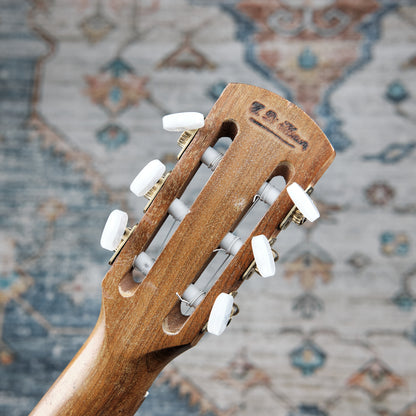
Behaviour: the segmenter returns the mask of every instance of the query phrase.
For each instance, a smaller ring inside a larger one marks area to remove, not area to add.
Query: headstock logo
[[[258,101],[254,101],[251,105],[249,111],[253,115],[249,119],[251,122],[272,134],[282,142],[290,147],[295,148],[296,144],[301,146],[303,151],[307,149],[308,145],[307,141],[300,137],[298,133],[298,129],[294,124],[287,120],[281,121],[276,111],[268,108],[265,105]]]

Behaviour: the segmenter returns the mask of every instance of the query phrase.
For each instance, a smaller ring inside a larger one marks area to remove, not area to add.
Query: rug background
[[[323,215],[315,227],[289,228],[276,243],[281,256],[274,279],[250,279],[237,296],[241,312],[221,338],[207,336],[197,347],[177,359],[162,374],[138,414],[145,415],[195,415],[203,413],[221,415],[348,415],[352,414],[409,415],[416,411],[416,312],[415,216],[416,32],[416,5],[414,1],[336,0],[306,1],[168,0],[44,0],[24,1],[0,0],[0,34],[0,415],[27,415],[83,343],[97,319],[100,305],[100,282],[107,269],[108,255],[98,244],[102,227],[109,212],[116,207],[127,210],[132,221],[139,217],[143,204],[127,192],[130,181],[146,162],[157,157],[170,165],[177,152],[176,136],[162,130],[160,119],[164,113],[193,110],[207,113],[227,82],[244,82],[267,88],[296,102],[316,119],[338,151],[336,160],[313,193]]]

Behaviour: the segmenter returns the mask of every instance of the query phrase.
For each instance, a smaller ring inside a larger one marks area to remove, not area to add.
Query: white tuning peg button
[[[104,227],[101,238],[100,243],[103,248],[112,251],[116,250],[121,240],[126,228],[128,220],[128,215],[124,211],[118,210],[113,210],[110,214]]]
[[[307,218],[311,222],[313,222],[320,217],[320,213],[312,200],[308,194],[302,189],[300,185],[295,182],[290,185],[286,188],[290,197],[303,216]]]
[[[265,235],[259,235],[254,237],[253,236],[251,243],[254,257],[259,274],[263,277],[269,277],[275,275],[275,265],[273,253],[270,246],[269,242]]]
[[[132,182],[130,186],[131,191],[138,196],[144,196],[158,181],[162,176],[166,170],[165,166],[162,162],[156,159],[148,163],[139,173]]]
[[[162,119],[163,128],[168,131],[179,131],[192,130],[200,128],[204,126],[204,118],[203,114],[196,112],[182,112],[166,115]]]
[[[219,336],[223,333],[230,319],[233,307],[234,299],[232,295],[224,293],[221,293],[216,299],[213,305],[209,318],[207,327],[207,331],[212,334]]]

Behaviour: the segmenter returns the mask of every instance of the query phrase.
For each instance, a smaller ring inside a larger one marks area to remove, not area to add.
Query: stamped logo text
[[[250,121],[260,127],[272,134],[282,142],[294,149],[296,144],[302,147],[302,150],[306,150],[309,143],[298,135],[298,128],[292,123],[286,120],[280,120],[277,112],[272,109],[270,109],[260,102],[254,101],[251,105],[249,110],[251,114],[258,117],[250,117]]]

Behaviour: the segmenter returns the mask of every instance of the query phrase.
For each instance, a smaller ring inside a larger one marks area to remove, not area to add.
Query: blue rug
[[[158,157],[171,167],[177,152],[175,137],[161,129],[160,117],[166,113],[192,110],[207,113],[227,83],[234,81],[258,85],[291,99],[316,119],[338,152],[337,160],[314,191],[322,216],[318,224],[299,229],[292,225],[277,243],[281,258],[275,278],[250,280],[237,297],[241,312],[222,338],[208,337],[161,373],[138,415],[263,415],[318,416],[362,414],[411,416],[416,410],[416,280],[415,245],[416,214],[415,184],[416,66],[416,4],[408,1],[374,1],[332,0],[309,2],[234,0],[203,1],[79,0],[75,2],[43,0],[24,1],[0,0],[0,414],[21,416],[29,413],[87,338],[97,319],[100,307],[101,281],[108,268],[108,254],[98,245],[103,224],[112,208],[126,209],[133,223],[140,217],[141,203],[128,194],[128,184],[146,161]]]

